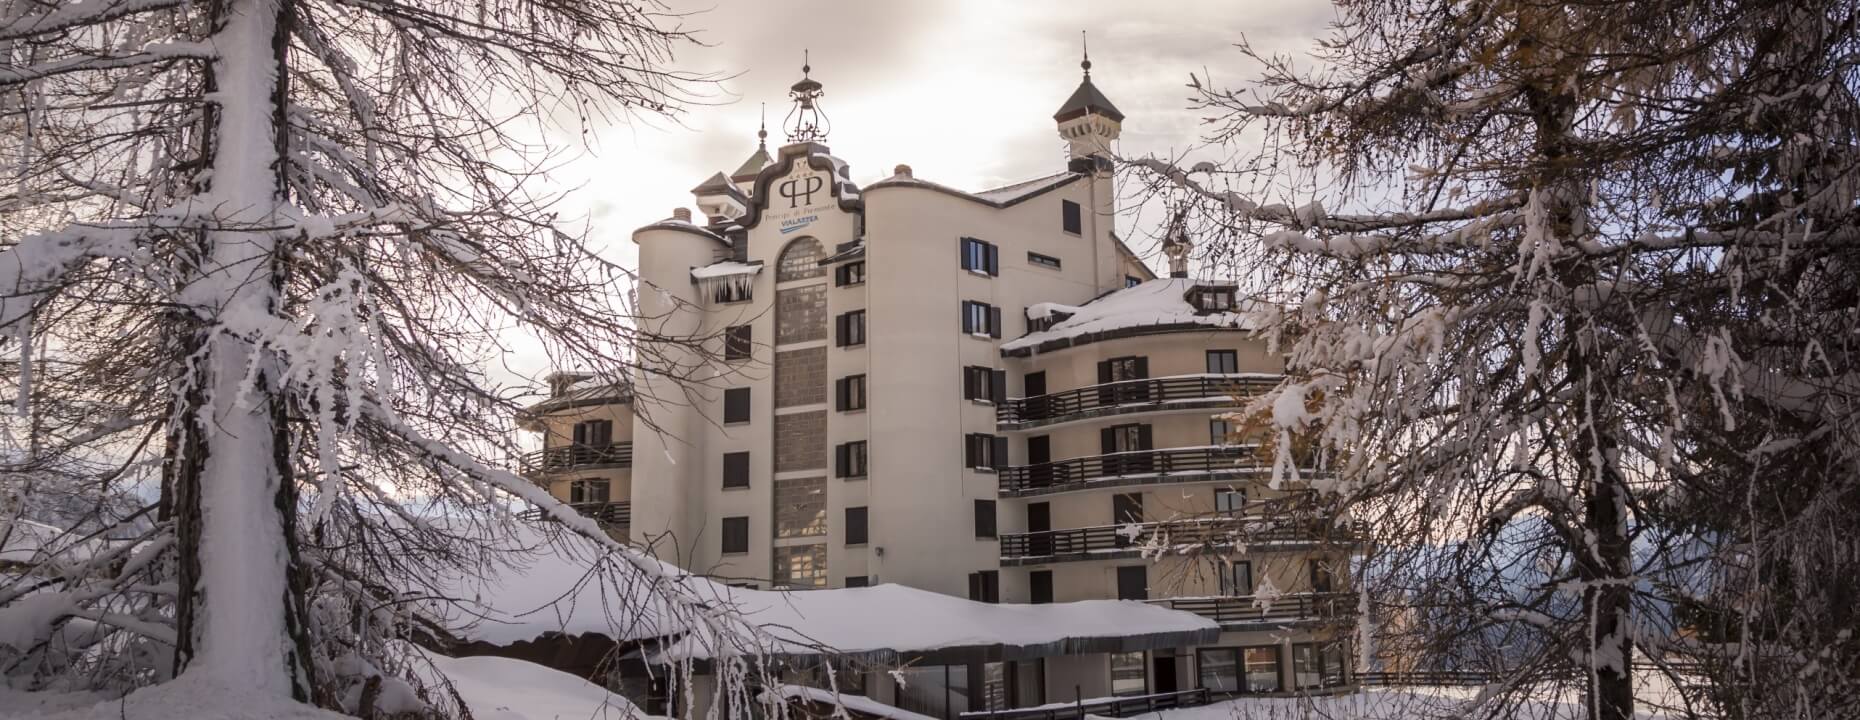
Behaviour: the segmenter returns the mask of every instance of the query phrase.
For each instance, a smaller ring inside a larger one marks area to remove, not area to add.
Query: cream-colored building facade
[[[534,408],[526,426],[545,435],[536,476],[563,500],[626,506],[625,521],[610,524],[665,560],[739,584],[804,589],[895,583],[992,602],[1029,603],[1115,598],[1154,602],[1216,618],[1226,630],[1217,646],[1047,658],[1041,666],[971,670],[970,709],[1207,687],[1224,692],[1324,691],[1347,684],[1347,649],[1329,620],[1348,607],[1347,558],[1334,527],[1274,517],[1296,493],[1297,481],[1270,490],[1268,465],[1237,426],[1215,418],[1283,372],[1283,360],[1250,333],[1231,286],[1176,276],[1160,278],[1113,233],[1117,196],[1109,156],[1125,118],[1093,84],[1087,77],[1054,117],[1067,150],[1050,176],[972,193],[916,178],[907,165],[864,187],[817,136],[818,84],[808,78],[794,87],[802,120],[773,155],[760,148],[733,174],[718,173],[694,189],[697,218],[686,209],[637,231],[640,312],[658,337],[701,340],[702,353],[672,341],[649,349],[662,365],[623,388],[562,374],[554,397]],[[624,463],[582,467],[575,460],[619,458],[574,448],[595,438],[627,444]],[[912,705],[887,677],[875,674],[865,692],[880,701]],[[1013,693],[981,688],[1000,674],[1017,677]],[[635,390],[650,417],[629,422]],[[591,479],[609,481],[596,498]]]

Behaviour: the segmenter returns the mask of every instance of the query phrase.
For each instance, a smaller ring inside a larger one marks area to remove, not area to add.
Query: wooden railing
[[[1279,378],[1254,374],[1193,375],[1111,382],[1026,398],[1009,399],[997,406],[997,424],[1004,429],[1038,426],[1082,417],[1129,412],[1143,412],[1174,406],[1193,407],[1234,403],[1236,398],[1261,394],[1278,385]]]
[[[574,469],[578,467],[591,466],[630,467],[632,463],[632,444],[623,442],[597,446],[585,445],[570,445],[555,447],[523,454],[519,459],[522,472],[527,475],[533,475]]]
[[[1355,612],[1357,598],[1352,593],[1287,593],[1263,600],[1257,596],[1175,598],[1152,600],[1152,604],[1197,614],[1225,625],[1232,625],[1326,619],[1347,616]]]
[[[1003,533],[999,537],[1002,561],[1020,561],[1043,558],[1053,561],[1086,560],[1098,557],[1119,557],[1136,552],[1138,545],[1148,543],[1160,533],[1169,546],[1200,545],[1228,546],[1233,544],[1351,542],[1362,536],[1365,527],[1358,523],[1338,524],[1319,519],[1306,521],[1247,516],[1180,521],[1136,523],[1138,532],[1133,536],[1125,530],[1132,525],[1112,525],[1023,533]]]
[[[1033,708],[963,712],[958,716],[964,720],[1077,720],[1087,715],[1107,717],[1122,717],[1171,709],[1204,706],[1225,696],[1214,696],[1205,687],[1182,691],[1110,698],[1100,698],[1068,704],[1052,704]]]
[[[996,472],[1002,496],[1036,495],[1080,489],[1092,484],[1116,478],[1126,478],[1146,484],[1196,481],[1223,474],[1261,473],[1269,471],[1271,466],[1259,459],[1256,445],[1179,448],[1133,451],[1081,457],[1045,463],[1001,467]],[[1308,458],[1298,458],[1301,478],[1319,473]]]
[[[630,502],[622,501],[611,502],[569,503],[571,507],[584,516],[594,520],[601,525],[613,527],[627,527],[630,523]],[[541,509],[529,509],[518,514],[519,519],[530,521],[542,520],[547,517]]]

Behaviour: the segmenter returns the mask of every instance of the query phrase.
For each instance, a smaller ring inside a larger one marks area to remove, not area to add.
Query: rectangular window
[[[844,581],[844,587],[849,588],[860,588],[871,586],[870,576],[847,576]],[[854,677],[857,675],[843,675],[841,677]]]
[[[1328,593],[1333,592],[1335,585],[1333,572],[1330,563],[1317,559],[1310,559],[1308,563],[1311,587],[1312,592],[1319,593]]]
[[[569,491],[571,504],[590,503],[606,503],[610,501],[610,484],[608,479],[586,479],[571,481]]]
[[[609,447],[612,443],[612,422],[608,420],[592,420],[575,423],[572,430],[573,443],[578,446],[589,447]]]
[[[1247,501],[1246,491],[1242,489],[1226,488],[1216,488],[1215,493],[1215,507],[1217,512],[1229,514],[1235,514],[1244,512]]]
[[[965,237],[960,239],[961,265],[964,270],[992,276],[999,276],[998,255],[998,248],[992,244],[975,238]]]
[[[962,331],[967,334],[997,338],[1001,337],[1001,310],[989,304],[975,301],[962,301]]]
[[[968,366],[964,368],[963,387],[965,399],[986,401],[1000,403],[1006,400],[1005,384],[1006,380],[1005,371],[981,366]]]
[[[1220,594],[1224,596],[1234,597],[1251,595],[1253,591],[1253,583],[1250,561],[1242,560],[1235,561],[1216,561],[1219,574]]]
[[[868,542],[867,519],[867,507],[846,507],[845,512],[845,544],[850,546],[855,545],[864,545]]]
[[[1129,696],[1142,695],[1147,692],[1146,653],[1139,651],[1112,653],[1110,657],[1111,688],[1113,696]]]
[[[1243,648],[1245,682],[1244,693],[1263,693],[1278,692],[1282,690],[1279,646],[1264,646]]]
[[[1027,260],[1029,264],[1055,270],[1061,269],[1061,260],[1055,257],[1029,251],[1027,254]]]
[[[1124,280],[1125,280],[1125,288],[1133,288],[1142,284],[1141,278],[1127,275]]]
[[[1238,651],[1232,648],[1210,648],[1197,651],[1196,662],[1200,687],[1216,693],[1232,693],[1239,691],[1238,676]]]
[[[1045,604],[1054,602],[1053,587],[1053,576],[1051,570],[1038,570],[1029,572],[1029,587],[1030,595],[1029,602],[1033,604]]]
[[[1200,313],[1229,312],[1236,308],[1236,291],[1230,288],[1198,288],[1192,295],[1192,303]]]
[[[750,453],[746,451],[725,453],[723,457],[723,488],[727,489],[736,488],[746,488],[750,486],[749,473],[749,467]]]
[[[993,570],[986,570],[969,574],[969,599],[980,602],[993,603],[999,603],[999,571]]]
[[[835,278],[836,286],[843,287],[858,285],[865,283],[865,263],[862,261],[846,262],[835,269]]]
[[[1323,647],[1321,653],[1322,671],[1323,675],[1322,680],[1323,685],[1327,687],[1333,687],[1345,684],[1347,680],[1345,666],[1345,649],[1342,642],[1331,642]]]
[[[994,470],[1006,465],[1007,451],[1007,437],[979,433],[972,433],[965,436],[965,465],[970,468],[981,470]]]
[[[840,411],[853,411],[866,409],[867,402],[866,395],[866,375],[860,374],[849,376],[836,380],[836,409]]]
[[[728,424],[749,422],[751,415],[751,388],[731,388],[724,391],[724,414],[723,423]]]
[[[1296,644],[1291,647],[1292,657],[1292,677],[1294,690],[1316,689],[1323,686],[1323,673],[1317,647],[1313,644]]]
[[[1122,600],[1148,600],[1147,566],[1143,565],[1116,567],[1117,599]]]
[[[1232,422],[1224,419],[1212,419],[1209,426],[1209,443],[1214,446],[1221,447],[1227,446],[1231,442],[1236,429]]]
[[[1113,496],[1113,523],[1119,525],[1143,522],[1143,493],[1120,493]]]
[[[824,477],[780,479],[774,481],[774,508],[776,527],[775,537],[786,538],[821,536],[827,534],[826,519],[826,482]]]
[[[752,326],[746,325],[726,327],[725,333],[724,356],[726,360],[739,360],[751,358],[753,345],[752,334]]]
[[[1211,350],[1206,352],[1206,360],[1207,372],[1211,374],[1233,374],[1238,372],[1237,365],[1237,352],[1233,350]]]
[[[772,584],[775,588],[822,588],[826,586],[828,574],[826,544],[812,544],[811,545],[775,547],[773,551]]]
[[[974,514],[975,538],[997,538],[996,505],[995,500],[977,499],[974,503]]]
[[[1143,379],[1147,379],[1147,358],[1142,356],[1126,356],[1111,359],[1101,362],[1100,367],[1101,382],[1119,382]]]
[[[1069,200],[1062,200],[1062,231],[1076,235],[1082,234],[1082,207],[1076,202]]]
[[[836,477],[843,478],[862,478],[868,475],[868,442],[861,440],[841,444],[835,447],[835,457]]]
[[[749,552],[749,519],[746,515],[737,517],[726,517],[722,519],[722,554],[739,554]]]
[[[866,340],[866,314],[864,310],[853,310],[835,317],[835,344],[839,347],[849,347],[865,345]]]

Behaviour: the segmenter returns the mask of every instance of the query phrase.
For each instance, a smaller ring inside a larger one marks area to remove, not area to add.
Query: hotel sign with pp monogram
[[[830,208],[834,200],[832,187],[833,177],[825,171],[804,167],[775,182],[771,187],[772,193],[764,219],[777,222],[781,234],[791,234],[809,226],[818,220],[821,212]]]

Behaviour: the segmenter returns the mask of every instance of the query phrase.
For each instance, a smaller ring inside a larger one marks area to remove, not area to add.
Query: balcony
[[[1137,523],[1022,533],[1002,533],[999,538],[1002,566],[1024,566],[1060,562],[1135,558],[1160,534],[1169,547],[1179,549],[1206,546],[1221,548],[1242,544],[1255,548],[1263,546],[1310,547],[1333,543],[1350,544],[1364,534],[1364,526],[1357,523],[1340,524],[1320,519],[1277,519],[1258,516],[1222,516],[1203,519]],[[1128,529],[1137,528],[1134,538]]]
[[[1279,384],[1281,376],[1257,373],[1188,375],[1105,383],[1049,394],[1008,400],[997,407],[997,427],[1002,430],[1023,430],[1090,418],[1163,410],[1208,408],[1235,405],[1240,398],[1262,394]]]
[[[1214,481],[1267,474],[1272,466],[1258,457],[1258,445],[1212,446],[1134,451],[1082,457],[1040,464],[1002,467],[996,471],[1002,497],[1024,497],[1054,494],[1096,488]],[[1308,478],[1320,473],[1308,458],[1299,458],[1299,477]]]
[[[594,520],[599,524],[611,530],[617,528],[624,529],[630,525],[630,502],[620,501],[602,502],[570,503],[569,506],[582,515]],[[518,513],[518,518],[527,521],[536,521],[549,519],[539,507]]]
[[[1312,623],[1350,616],[1356,609],[1357,597],[1349,593],[1308,593],[1285,593],[1268,599],[1257,596],[1225,596],[1172,598],[1149,601],[1154,605],[1190,612],[1220,623],[1224,630],[1245,629],[1249,626],[1281,626],[1303,623]]]
[[[570,445],[549,448],[524,454],[518,457],[521,471],[527,477],[587,468],[630,468],[632,461],[632,443],[614,443],[600,446]]]

